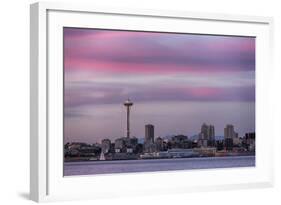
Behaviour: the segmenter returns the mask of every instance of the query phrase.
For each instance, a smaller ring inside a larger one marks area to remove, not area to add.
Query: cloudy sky
[[[195,135],[199,133],[200,127],[204,122],[215,125],[216,135],[223,135],[223,128],[228,123],[234,124],[236,130],[241,137],[245,132],[255,131],[255,39],[248,37],[218,36],[204,35],[146,32],[69,28],[64,28],[64,122],[65,126],[64,131],[65,141],[82,141],[92,143],[104,138],[114,138],[125,136],[126,114],[123,102],[129,97],[134,103],[131,114],[131,135],[138,137],[144,137],[144,125],[150,123],[155,125],[155,135],[160,136],[179,134]]]

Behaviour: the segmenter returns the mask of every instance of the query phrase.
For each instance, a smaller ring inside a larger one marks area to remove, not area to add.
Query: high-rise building
[[[144,147],[146,152],[154,152],[156,149],[156,145],[154,143],[154,126],[150,124],[146,124],[148,125],[145,125],[145,136]]]
[[[215,140],[215,129],[213,125],[209,125],[208,130],[208,139],[211,140]]]
[[[202,127],[201,125],[201,132],[199,133],[200,139],[205,140],[214,140],[215,138],[215,129],[213,125],[207,125],[206,123],[203,123]]]
[[[154,143],[154,126],[152,124],[149,124],[145,125],[145,143]]]
[[[202,127],[201,125],[201,130],[202,138],[206,140],[207,139],[208,139],[209,126],[205,123],[203,123]]]
[[[200,131],[199,136],[198,145],[202,147],[213,147],[215,144],[215,129],[214,125],[207,125],[206,123],[202,123],[204,124],[201,127],[201,133]]]
[[[237,135],[237,134],[234,130],[234,126],[230,124],[227,124],[225,128],[224,129],[224,137],[225,139],[228,138],[234,139]]]

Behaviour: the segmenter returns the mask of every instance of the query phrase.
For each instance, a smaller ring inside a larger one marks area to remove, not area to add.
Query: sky
[[[140,138],[144,136],[144,124],[155,124],[155,135],[163,137],[177,134],[194,135],[199,133],[201,125],[205,123],[214,125],[216,135],[223,136],[223,129],[226,124],[233,124],[237,133],[242,137],[245,133],[255,131],[255,38],[249,37],[170,33],[130,31],[72,28],[64,28],[64,139],[68,142],[77,141],[91,143],[99,142],[105,138],[114,139],[125,136],[126,122],[126,111],[123,102],[129,98],[134,104],[131,110],[131,135]]]

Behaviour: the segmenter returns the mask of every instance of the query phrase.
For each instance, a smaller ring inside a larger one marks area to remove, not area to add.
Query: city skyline
[[[225,134],[223,139],[215,139],[215,126],[210,124],[203,123],[197,139],[191,139],[185,135],[176,135],[166,138],[156,137],[154,131],[154,125],[150,124],[145,124],[145,136],[144,141],[140,141],[140,139],[135,137],[131,137],[129,133],[129,126],[127,126],[127,135],[113,140],[107,138],[98,143],[89,144],[84,142],[68,142],[64,144],[64,156],[65,162],[83,161],[128,160],[163,159],[186,158],[211,157],[222,157],[245,156],[255,156],[255,138],[255,132],[249,133],[245,133],[243,137],[239,137],[234,125],[227,124],[224,129]],[[128,100],[123,104],[126,106],[132,106],[134,102]],[[127,124],[129,121],[129,117],[127,117]],[[129,116],[129,111],[127,113]]]
[[[126,124],[126,112],[122,104],[127,97],[134,101],[134,106],[131,112],[131,136],[144,137],[143,125],[150,124],[156,125],[155,136],[164,136],[174,134],[184,134],[190,136],[198,133],[203,122],[215,125],[217,135],[223,136],[225,124],[234,124],[239,136],[245,133],[255,131],[255,39],[248,37],[234,37],[186,34],[176,34],[86,29],[64,28],[64,71],[65,75],[64,116],[64,135],[65,141],[76,141],[91,142],[112,137],[112,139],[126,136],[125,130]]]
[[[148,139],[152,139],[151,137],[146,137],[149,135],[147,129],[151,126],[153,130],[153,140],[157,138],[162,138],[160,139],[166,140],[170,139],[173,137],[182,135],[187,137],[189,141],[190,140],[193,141],[197,141],[201,139],[212,139],[216,141],[218,141],[222,140],[226,138],[242,138],[246,136],[246,135],[250,133],[255,133],[253,132],[246,132],[241,135],[240,135],[236,132],[234,132],[235,126],[231,124],[225,124],[224,131],[230,126],[232,126],[233,132],[237,134],[238,135],[233,135],[230,137],[224,133],[224,135],[217,135],[215,131],[215,126],[213,125],[208,125],[204,122],[198,129],[198,133],[194,133],[193,135],[188,135],[184,133],[171,134],[169,135],[164,136],[156,135],[154,134],[155,130],[155,126],[151,124],[145,124],[143,128],[144,135],[142,136],[129,136],[129,137],[125,135],[123,136],[111,137],[103,138],[99,140],[90,142],[78,141],[67,141],[64,143],[79,143],[96,144],[100,144],[105,140],[110,140],[114,141],[118,139],[125,138],[137,138],[138,140],[142,140],[138,142],[140,143],[144,143]],[[205,135],[204,131],[202,131],[202,127],[207,125],[211,127],[212,131],[208,134]],[[220,139],[216,139],[217,136]]]

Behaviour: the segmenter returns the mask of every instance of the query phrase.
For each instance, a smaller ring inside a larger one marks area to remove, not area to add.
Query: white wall
[[[0,105],[1,132],[0,169],[0,196],[1,204],[31,204],[32,202],[27,200],[29,189],[29,4],[35,2],[27,0],[9,0],[1,1],[0,22],[1,29],[0,36],[0,94],[1,98]],[[276,140],[275,153],[276,169],[276,187],[268,189],[257,189],[216,192],[198,193],[188,193],[184,195],[177,195],[146,197],[139,198],[106,200],[90,202],[85,200],[82,204],[102,203],[105,204],[132,204],[131,202],[138,204],[148,203],[149,204],[174,204],[178,203],[187,204],[208,204],[225,203],[229,205],[238,203],[249,204],[259,203],[264,204],[276,204],[281,201],[280,195],[281,191],[280,166],[280,139],[277,130],[281,125],[281,91],[281,67],[280,56],[281,46],[280,42],[281,30],[281,10],[278,1],[268,0],[233,0],[229,1],[223,0],[195,0],[191,1],[185,0],[110,0],[95,0],[98,5],[107,5],[112,7],[116,6],[157,9],[201,11],[238,14],[254,15],[273,16],[275,21],[275,73],[275,88],[276,98],[274,102],[275,116],[275,136]],[[67,203],[74,204],[79,202],[69,202]]]

